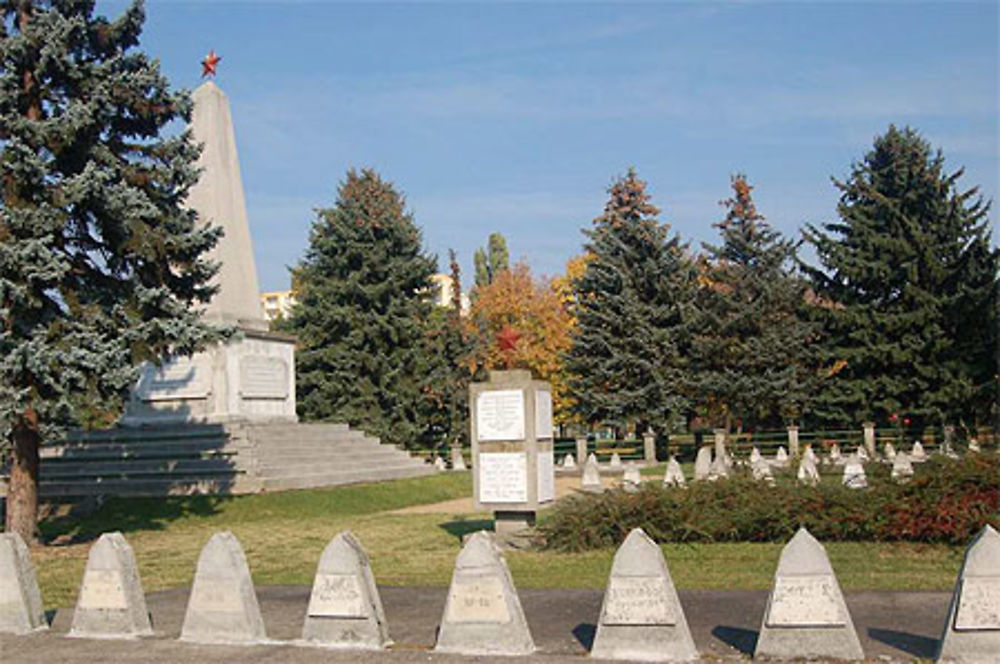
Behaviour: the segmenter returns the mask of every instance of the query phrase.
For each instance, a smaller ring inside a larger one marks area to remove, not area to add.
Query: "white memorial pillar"
[[[548,382],[533,380],[530,371],[491,371],[488,382],[470,384],[470,423],[473,459],[474,496],[476,510],[493,510],[497,535],[502,539],[534,525],[536,512],[540,507],[555,500],[555,485],[551,388]]]

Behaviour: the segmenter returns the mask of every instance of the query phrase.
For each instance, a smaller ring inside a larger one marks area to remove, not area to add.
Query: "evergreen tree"
[[[905,413],[917,426],[942,423],[960,417],[985,418],[996,399],[997,343],[997,251],[990,246],[988,207],[975,187],[961,192],[957,184],[964,171],[946,173],[943,154],[935,151],[913,129],[891,127],[853,169],[846,182],[834,181],[841,194],[838,206],[839,221],[806,228],[805,237],[814,245],[822,267],[807,270],[825,306],[815,310],[824,326],[823,359],[827,370],[817,414],[827,421],[854,424],[863,419],[885,422],[893,413]]]
[[[814,325],[805,319],[803,308],[806,284],[793,273],[797,244],[770,227],[755,206],[746,177],[741,174],[731,178],[733,196],[721,203],[728,210],[725,219],[713,225],[720,230],[722,245],[704,245],[708,260],[702,263],[699,294],[699,321],[693,343],[692,393],[706,416],[717,425],[730,429],[733,417],[748,425],[775,424],[780,417],[800,418],[812,385],[812,374],[807,367],[807,350],[814,333]]]
[[[475,280],[476,287],[481,287],[492,283],[501,271],[509,269],[509,255],[505,237],[500,233],[496,232],[489,235],[487,249],[479,248],[474,252]]]
[[[452,297],[448,307],[435,307],[431,315],[427,341],[426,357],[431,364],[426,387],[428,434],[438,442],[460,445],[468,441],[468,386],[472,378],[472,369],[468,361],[471,345],[464,332],[462,321],[461,279],[460,268],[455,251],[450,249],[449,254]]]
[[[31,541],[36,524],[39,441],[86,416],[80,414],[87,406],[99,411],[113,411],[137,377],[140,362],[193,351],[218,335],[200,321],[196,304],[208,301],[214,291],[207,285],[215,269],[203,258],[217,240],[219,231],[198,223],[194,212],[182,206],[189,189],[197,179],[197,149],[186,132],[170,138],[160,136],[170,122],[191,117],[188,95],[171,91],[157,64],[136,48],[144,19],[142,3],[133,4],[116,22],[93,15],[93,2],[6,1],[0,4],[0,144],[3,172],[0,217],[0,440],[13,451],[6,526]]]
[[[435,261],[423,253],[420,231],[404,209],[404,197],[370,168],[359,172],[349,171],[333,208],[319,210],[310,235],[310,245],[296,270],[299,288],[297,306],[293,309],[288,328],[298,336],[297,377],[299,414],[305,419],[345,421],[380,437],[384,441],[411,447],[417,444],[426,429],[426,382],[429,371],[426,338],[432,306],[429,296]]]
[[[689,407],[684,394],[689,321],[694,291],[694,270],[677,235],[670,236],[668,226],[657,221],[658,210],[651,202],[644,183],[632,169],[609,188],[610,199],[591,230],[585,232],[589,258],[582,276],[574,282],[577,323],[566,364],[577,409],[587,423],[603,422],[621,429],[634,422],[640,432],[647,424],[667,431]]]

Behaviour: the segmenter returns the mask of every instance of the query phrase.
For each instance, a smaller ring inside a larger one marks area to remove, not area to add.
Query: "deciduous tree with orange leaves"
[[[478,287],[466,325],[474,349],[467,360],[472,370],[489,370],[510,367],[530,370],[536,378],[550,382],[553,387],[554,417],[557,423],[566,423],[568,415],[567,391],[562,357],[570,345],[571,318],[558,294],[553,288],[551,283],[534,279],[527,265],[519,262],[510,269],[499,272],[491,283]],[[504,330],[512,330],[519,335],[512,350],[503,350],[497,336]]]

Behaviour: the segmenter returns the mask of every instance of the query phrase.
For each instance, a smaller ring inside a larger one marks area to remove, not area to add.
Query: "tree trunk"
[[[30,544],[36,542],[36,534],[38,507],[39,448],[40,437],[37,418],[34,410],[29,408],[14,424],[12,429],[13,457],[7,499],[5,528],[7,532],[15,532],[21,535],[25,542]]]

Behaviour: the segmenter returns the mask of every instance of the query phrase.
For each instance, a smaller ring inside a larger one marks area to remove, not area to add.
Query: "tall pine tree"
[[[475,287],[484,287],[493,282],[502,271],[509,269],[509,254],[505,237],[501,233],[495,232],[489,235],[487,248],[477,248],[474,253]]]
[[[587,423],[604,423],[617,427],[619,432],[632,423],[640,431],[648,425],[667,431],[689,407],[684,392],[687,381],[686,357],[695,278],[694,269],[677,235],[670,235],[668,226],[657,221],[658,210],[651,202],[644,183],[632,169],[609,188],[610,197],[601,216],[595,219],[593,228],[585,232],[589,257],[584,273],[574,283],[577,322],[566,364],[577,410]]]
[[[702,263],[699,293],[699,321],[693,343],[692,393],[702,411],[715,425],[730,428],[734,418],[742,424],[755,426],[780,423],[781,419],[801,418],[813,382],[807,355],[815,326],[805,319],[803,309],[806,284],[794,272],[797,245],[772,228],[758,211],[752,199],[752,188],[743,174],[732,176],[733,197],[721,202],[727,209],[726,218],[714,226],[720,230],[722,244],[717,246],[704,244],[708,259]]]
[[[405,208],[403,196],[371,169],[348,172],[333,208],[319,210],[311,231],[309,248],[295,271],[299,289],[288,327],[300,339],[296,366],[299,414],[305,419],[346,421],[394,444],[414,447],[424,434],[428,365],[426,337],[431,309],[430,294],[435,262],[423,253],[420,231]]]
[[[939,424],[959,418],[985,419],[996,401],[997,343],[997,251],[990,246],[988,207],[976,189],[959,190],[958,182],[964,171],[946,172],[943,156],[910,128],[889,127],[844,182],[833,180],[841,194],[838,206],[839,221],[806,228],[805,237],[814,245],[822,267],[808,269],[816,290],[827,306],[816,309],[825,329],[823,358],[827,373],[817,411],[825,421],[854,424],[865,418],[885,423],[892,413],[905,413],[916,425]]]
[[[36,524],[39,447],[42,438],[75,421],[86,404],[115,405],[136,378],[139,362],[192,352],[217,335],[200,321],[196,304],[207,301],[213,291],[207,284],[215,269],[203,258],[217,240],[219,231],[202,225],[182,203],[195,180],[198,149],[186,132],[169,138],[162,135],[169,122],[190,117],[188,95],[171,91],[157,64],[136,48],[145,16],[140,2],[131,7],[114,22],[93,14],[93,1],[57,2],[17,0],[0,3],[0,160],[3,164],[0,218],[0,440],[13,451],[6,526],[31,541]]]

